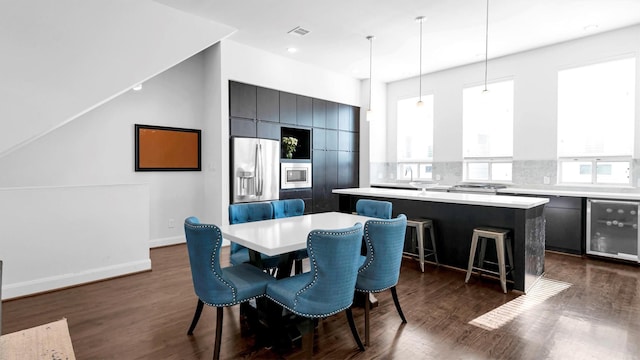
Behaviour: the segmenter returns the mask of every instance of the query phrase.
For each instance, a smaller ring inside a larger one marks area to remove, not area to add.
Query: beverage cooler
[[[586,253],[595,255],[627,260],[638,262],[639,242],[638,216],[640,209],[640,202],[607,200],[603,200],[587,199],[587,224]]]

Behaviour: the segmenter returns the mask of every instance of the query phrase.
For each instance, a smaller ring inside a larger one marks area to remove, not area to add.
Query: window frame
[[[463,165],[463,177],[464,181],[473,182],[481,182],[479,181],[490,183],[512,183],[513,175],[513,157],[468,157],[464,158]],[[493,178],[492,164],[510,164],[512,167],[512,176],[510,180],[497,180]],[[475,179],[469,178],[469,164],[477,164],[480,163],[488,163],[488,179]]]
[[[631,186],[632,182],[633,160],[632,156],[575,156],[571,157],[559,157],[557,170],[558,174],[558,183],[565,185],[595,185],[618,186]],[[598,164],[603,162],[614,162],[627,163],[629,170],[627,178],[627,182],[597,182],[597,170]],[[575,182],[563,181],[562,164],[573,162],[591,162],[591,182]]]

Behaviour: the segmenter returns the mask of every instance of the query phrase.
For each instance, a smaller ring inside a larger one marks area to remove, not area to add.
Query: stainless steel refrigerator
[[[273,140],[252,138],[232,137],[232,170],[231,174],[232,188],[232,203],[263,201],[279,199],[279,176],[280,142]]]

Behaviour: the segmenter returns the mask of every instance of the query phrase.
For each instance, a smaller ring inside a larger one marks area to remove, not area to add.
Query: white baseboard
[[[2,292],[2,300],[45,292],[67,287],[96,281],[124,275],[152,269],[151,268],[151,259],[143,260],[88,270],[80,273],[73,273],[38,279],[17,283],[3,285]]]
[[[176,236],[174,237],[169,237],[163,238],[153,239],[149,241],[149,247],[152,248],[173,245],[187,242],[184,236]]]

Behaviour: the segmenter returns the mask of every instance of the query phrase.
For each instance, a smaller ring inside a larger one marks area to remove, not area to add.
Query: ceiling
[[[373,77],[375,81],[388,82],[419,75],[419,46],[420,26],[414,18],[425,15],[427,19],[423,26],[423,74],[485,60],[486,0],[323,0],[319,1],[301,0],[155,0],[160,3],[228,25],[238,29],[229,39],[253,47],[284,56],[360,79],[369,78],[369,42],[365,37],[373,34]],[[640,23],[640,0],[489,0],[489,33],[488,56],[494,58]],[[286,33],[298,26],[310,31],[305,37]],[[289,46],[299,50],[291,55],[286,51]]]

